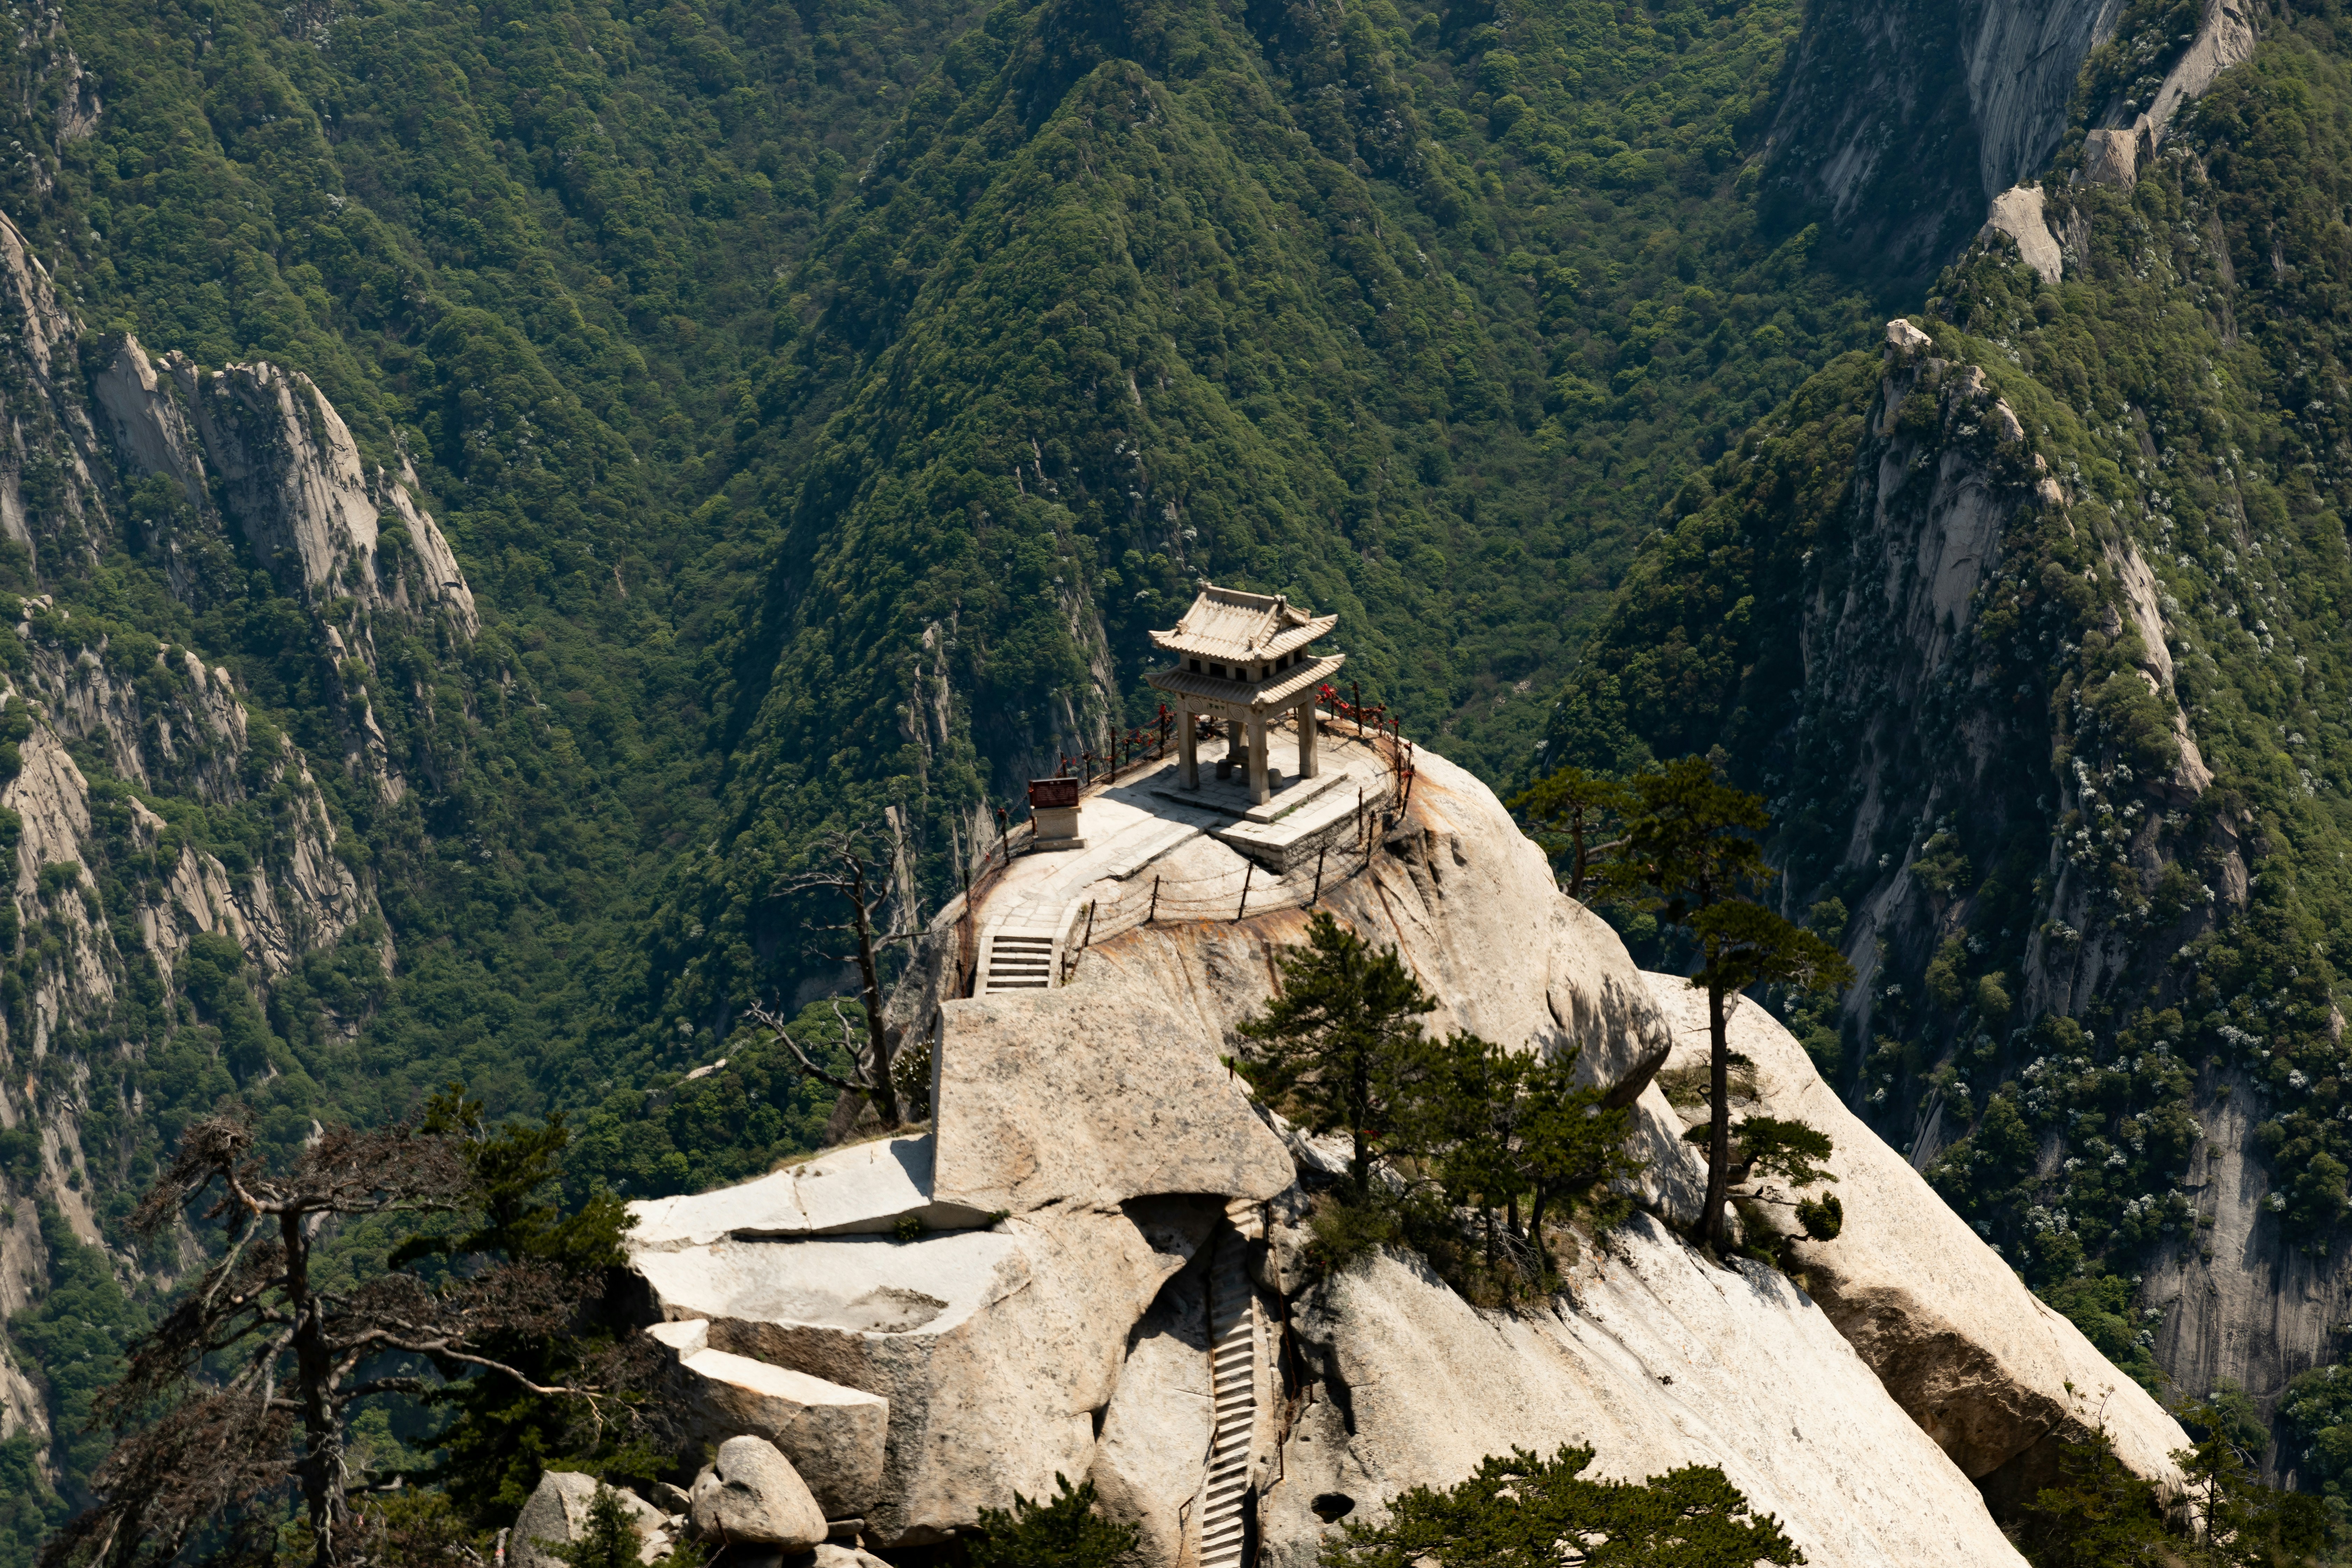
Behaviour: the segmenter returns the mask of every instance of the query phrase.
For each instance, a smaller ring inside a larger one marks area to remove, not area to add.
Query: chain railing
[[[1318,688],[1318,702],[1331,710],[1336,720],[1353,723],[1358,739],[1365,739],[1369,728],[1370,743],[1384,750],[1389,761],[1399,810],[1409,805],[1414,773],[1414,744],[1401,734],[1401,721],[1390,716],[1385,705],[1363,705],[1359,684],[1349,683],[1349,699],[1341,699],[1332,686],[1326,684]]]
[[[1170,889],[1161,876],[1130,878],[1111,899],[1093,900],[1078,918],[1076,943],[1064,959],[1065,974],[1091,944],[1150,924],[1208,921],[1232,922],[1288,908],[1313,907],[1326,890],[1368,870],[1380,847],[1381,810],[1408,806],[1416,773],[1413,745],[1384,706],[1362,704],[1360,686],[1351,683],[1345,700],[1328,683],[1318,689],[1318,705],[1331,713],[1330,730],[1346,723],[1384,760],[1386,778],[1377,796],[1360,789],[1353,834],[1318,847],[1312,873],[1304,879],[1278,877],[1245,856],[1243,875],[1234,888],[1208,891],[1188,882],[1182,891]],[[1026,825],[1009,825],[1004,808],[996,809],[998,834],[966,882],[958,930],[958,994],[971,995],[979,977],[978,910],[1020,852],[1013,841]],[[1062,777],[1076,767],[1083,790],[1110,785],[1128,769],[1166,760],[1177,716],[1162,704],[1152,726],[1114,734],[1108,749],[1058,757]],[[1213,738],[1220,727],[1209,718],[1202,738]]]
[[[1319,846],[1311,863],[1303,859],[1294,874],[1280,877],[1244,856],[1241,877],[1211,887],[1190,881],[1171,886],[1166,877],[1139,872],[1109,898],[1096,900],[1073,924],[1078,938],[1065,961],[1066,973],[1087,946],[1148,925],[1208,922],[1230,923],[1286,909],[1315,907],[1326,893],[1370,868],[1381,842],[1380,815],[1389,797],[1360,794],[1351,830]]]

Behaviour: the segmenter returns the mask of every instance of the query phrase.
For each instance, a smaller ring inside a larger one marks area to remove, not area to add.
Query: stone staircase
[[[1208,1285],[1214,1426],[1202,1496],[1200,1562],[1202,1568],[1244,1568],[1249,1458],[1256,1415],[1255,1384],[1256,1301],[1244,1263],[1251,1237],[1235,1224],[1221,1228]],[[1254,1214],[1244,1222],[1255,1229]]]
[[[982,946],[976,995],[1031,989],[1051,988],[1055,984],[1059,942],[1055,931],[1000,929],[987,933]]]

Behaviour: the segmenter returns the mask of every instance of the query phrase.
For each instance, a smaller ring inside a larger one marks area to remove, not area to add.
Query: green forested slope
[[[13,128],[26,148],[0,190],[88,321],[213,363],[262,355],[313,374],[375,461],[413,460],[486,607],[487,632],[471,650],[394,646],[370,700],[420,791],[392,805],[331,776],[407,961],[368,1037],[372,1109],[389,1110],[433,1062],[516,1102],[597,1096],[711,1053],[695,1037],[754,994],[810,977],[772,880],[823,821],[905,798],[937,889],[951,818],[1139,706],[1141,638],[1200,575],[1288,589],[1343,613],[1362,679],[1420,730],[1499,776],[1516,763],[1627,544],[1685,472],[1869,319],[1853,288],[1809,267],[1810,233],[1759,233],[1739,173],[1760,98],[1800,19],[1792,4],[1632,12],[1585,3],[1495,18],[1437,9],[1009,5],[976,20],[945,5],[770,11],[670,5],[68,6],[23,60],[34,87]],[[259,705],[313,754],[331,754],[329,695],[268,594],[173,605],[130,563],[107,592],[113,614],[232,663]]]
[[[1812,231],[1759,226],[1749,169],[1774,75],[1802,19],[1794,0],[1630,7],[1578,0],[1504,13],[1431,5],[1013,5],[366,4],[68,0],[19,36],[0,195],[79,319],[92,376],[123,331],[209,366],[261,358],[314,377],[373,464],[410,465],[468,576],[484,624],[472,641],[378,616],[370,665],[324,655],[336,603],[305,599],[233,539],[178,593],[143,542],[190,533],[203,503],[97,455],[112,537],[5,584],[53,595],[27,647],[62,667],[85,655],[134,685],[160,648],[232,669],[252,718],[255,795],[218,805],[121,776],[97,745],[75,753],[107,816],[86,866],[121,947],[169,863],[129,831],[136,804],[237,873],[278,853],[288,786],[267,776],[282,734],[325,792],[335,851],[382,911],[275,979],[224,937],[143,980],[48,1054],[50,1091],[85,1096],[92,1215],[110,1227],[184,1119],[226,1096],[262,1101],[272,1137],[298,1138],[314,1116],[390,1117],[458,1078],[503,1112],[565,1107],[583,1133],[576,1174],[644,1194],[731,1180],[814,1140],[830,1100],[733,1029],[744,1004],[836,991],[777,883],[822,828],[903,805],[930,902],[950,886],[950,834],[1035,769],[1138,718],[1141,649],[1203,578],[1286,590],[1342,615],[1356,674],[1416,732],[1500,780],[1521,763],[1582,634],[1664,498],[1827,356],[1867,337],[1866,282],[1816,268]],[[352,750],[359,713],[379,725],[402,790],[385,791]],[[101,1379],[106,1358],[75,1359],[45,1392],[58,1419]],[[41,1160],[12,1143],[9,1168],[32,1225]],[[27,975],[63,961],[48,931],[16,946]],[[38,1309],[11,1333],[21,1363],[52,1341]],[[55,467],[27,474],[29,505],[55,507]],[[95,1260],[56,1240],[53,1281]],[[130,1275],[114,1331],[147,1307]],[[680,1087],[684,1069],[725,1055],[728,1070]]]
[[[2156,1335],[2116,1316],[2147,1269],[2317,1268],[2341,1245],[2352,1162],[2341,1033],[2341,933],[2352,910],[2352,666],[2343,633],[2352,583],[2344,521],[2352,474],[2346,160],[2352,153],[2352,35],[2336,7],[2307,5],[2269,31],[2253,63],[2221,79],[2129,191],[2078,184],[2052,203],[2070,250],[2064,283],[2048,287],[2000,240],[1945,273],[1923,317],[1938,359],[1978,367],[2026,427],[2009,444],[1957,380],[1898,382],[1885,407],[1877,356],[1836,362],[1685,494],[1677,523],[1644,548],[1552,716],[1547,755],[1612,767],[1721,744],[1734,774],[1774,797],[1789,905],[1833,927],[1866,919],[1864,985],[1841,1016],[1794,1016],[1822,1066],[1899,1148],[1929,1135],[1939,1188],[2127,1365]],[[1933,639],[1891,627],[1871,659],[1824,660],[1942,525],[1901,526],[1904,486],[1961,472],[1987,487],[1997,535],[1986,577]],[[2248,1100],[2263,1212],[2246,1257],[2216,1257],[2210,1193],[2225,1150],[2210,1127]],[[2261,1359],[2265,1403],[2314,1351],[2285,1330]],[[2306,1437],[2335,1419],[2322,1398],[2284,1433]],[[2201,1375],[2208,1349],[2180,1342],[2181,1377]]]

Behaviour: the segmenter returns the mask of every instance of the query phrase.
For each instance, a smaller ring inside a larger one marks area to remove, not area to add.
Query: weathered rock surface
[[[1332,1493],[1349,1499],[1361,1520],[1414,1484],[1451,1485],[1487,1456],[1517,1445],[1549,1453],[1563,1444],[1592,1444],[1596,1473],[1636,1479],[1687,1463],[1718,1463],[1759,1511],[1771,1511],[1816,1567],[2021,1564],[1966,1477],[1894,1404],[1827,1318],[1789,1280],[1758,1265],[1711,1268],[1645,1217],[1619,1239],[1614,1257],[1588,1258],[1570,1272],[1570,1299],[1552,1312],[1479,1313],[1421,1269],[1385,1256],[1294,1315],[1294,1329],[1321,1372],[1281,1449],[1280,1481],[1268,1491],[1262,1536],[1271,1564],[1307,1568],[1325,1532],[1313,1501]]]
[[[637,1221],[630,1244],[638,1250],[667,1250],[733,1237],[743,1240],[887,1233],[909,1217],[927,1229],[971,1228],[987,1223],[988,1211],[933,1198],[933,1138],[921,1136],[879,1140],[839,1149],[747,1183],[703,1194],[634,1202],[627,1206]]]
[[[884,1560],[860,1549],[838,1544],[820,1544],[814,1549],[814,1563],[811,1568],[889,1568]]]
[[[2159,141],[2168,130],[2182,103],[2204,93],[2223,70],[2252,58],[2257,40],[2251,6],[2242,0],[2207,0],[2195,37],[2189,50],[2177,61],[2153,96],[2139,121]]]
[[[2003,1467],[2032,1468],[2047,1456],[2029,1453],[2051,1436],[2105,1426],[2125,1465],[2174,1490],[2182,1483],[2170,1452],[2189,1445],[2179,1425],[2137,1384],[2114,1368],[2068,1321],[2035,1298],[2006,1263],[1934,1194],[1923,1178],[1843,1104],[1815,1071],[1802,1047],[1759,1006],[1742,1005],[1727,1026],[1731,1048],[1753,1061],[1761,1112],[1807,1122],[1830,1135],[1844,1226],[1833,1242],[1803,1244],[1804,1273],[1814,1299],[1899,1405],[1969,1478],[1997,1488]],[[1652,975],[1659,1001],[1676,1019],[1676,1064],[1703,1064],[1708,1048],[1704,997],[1676,975]]]
[[[2193,1193],[2200,1217],[2211,1219],[2196,1246],[2163,1249],[2148,1263],[2142,1300],[2164,1311],[2154,1347],[2159,1361],[2185,1390],[2207,1391],[2227,1379],[2261,1393],[2282,1389],[2291,1376],[2339,1359],[2342,1324],[2352,1320],[2352,1282],[2338,1258],[2312,1256],[2281,1235],[2278,1217],[2264,1206],[2278,1184],[2260,1133],[2273,1113],[2263,1097],[2263,1082],[2242,1069],[2206,1072],[2200,1079],[2192,1110],[2202,1131],[2184,1187]],[[2279,1443],[2271,1451],[2273,1479],[2291,1479],[2303,1458],[2301,1444]]]
[[[1264,1200],[1290,1184],[1294,1173],[1284,1148],[1250,1108],[1245,1092],[1216,1058],[1224,1047],[1223,1031],[1132,991],[1077,987],[949,1002],[938,1072],[938,1198],[973,1210],[1025,1213],[1065,1201],[1104,1207],[1149,1194],[1202,1191]]]
[[[697,1320],[661,1323],[649,1331],[678,1352],[678,1379],[694,1433],[708,1441],[744,1433],[769,1440],[789,1459],[829,1520],[858,1517],[878,1499],[888,1423],[888,1403],[883,1398],[773,1364],[709,1348],[709,1323]]]
[[[719,1444],[713,1466],[698,1478],[690,1492],[691,1518],[698,1532],[722,1542],[743,1542],[781,1546],[788,1551],[805,1550],[826,1540],[825,1520],[811,1492],[789,1461],[772,1444],[756,1436],[738,1436]]]
[[[1051,1496],[1054,1474],[1084,1475],[1095,1436],[1090,1414],[1108,1402],[1132,1330],[1168,1278],[1182,1267],[1207,1236],[1222,1206],[1171,1197],[1106,1210],[1062,1207],[1009,1220],[992,1230],[936,1233],[907,1243],[874,1238],[717,1243],[635,1258],[667,1317],[709,1319],[711,1348],[786,1367],[887,1400],[890,1433],[878,1500],[864,1511],[869,1535],[885,1544],[923,1544],[976,1521],[981,1506],[1008,1506],[1012,1491]]]
[[[1175,1563],[1182,1553],[1214,1428],[1205,1271],[1196,1263],[1170,1282],[1137,1327],[1091,1457],[1089,1474],[1106,1515],[1139,1528],[1143,1559],[1151,1564]]]
[[[2131,130],[2103,130],[2087,132],[2084,142],[2083,176],[2093,183],[2129,190],[2137,181],[2139,135]]]
[[[564,1568],[563,1560],[546,1549],[551,1545],[571,1545],[583,1539],[599,1482],[593,1477],[573,1472],[548,1471],[516,1520],[509,1544],[509,1561],[518,1568]],[[639,1561],[649,1564],[668,1552],[677,1533],[671,1519],[629,1491],[617,1489],[614,1493],[638,1531],[641,1542]]]
[[[2046,283],[2055,285],[2063,279],[2064,257],[2046,221],[2043,192],[2038,184],[2010,187],[1993,199],[1984,230],[2006,235],[2016,243],[2021,258]]]

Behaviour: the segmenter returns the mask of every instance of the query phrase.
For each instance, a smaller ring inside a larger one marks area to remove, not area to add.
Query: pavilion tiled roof
[[[1223,661],[1247,662],[1272,658],[1327,636],[1337,624],[1337,616],[1314,616],[1282,597],[1207,584],[1173,629],[1150,632],[1152,644],[1163,649]]]

